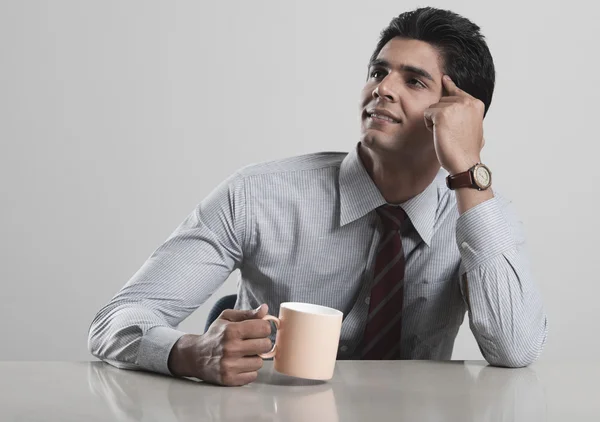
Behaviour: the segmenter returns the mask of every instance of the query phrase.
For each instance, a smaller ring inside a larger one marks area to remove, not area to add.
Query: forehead
[[[380,51],[377,58],[384,59],[390,63],[393,68],[397,67],[401,65],[410,65],[421,68],[429,72],[432,76],[441,78],[442,71],[441,69],[442,59],[440,54],[433,46],[426,42],[412,39],[407,39],[396,37],[389,41]]]

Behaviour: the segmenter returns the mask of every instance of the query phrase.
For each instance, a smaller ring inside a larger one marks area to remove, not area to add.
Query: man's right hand
[[[211,383],[230,386],[241,386],[255,381],[258,375],[258,370],[263,366],[263,360],[257,354],[269,352],[273,346],[270,339],[271,329],[270,322],[261,319],[268,313],[268,306],[264,304],[255,310],[244,311],[238,310],[225,310],[203,335],[186,334],[179,339],[173,347],[169,356],[168,365],[172,374],[176,376],[195,377]]]

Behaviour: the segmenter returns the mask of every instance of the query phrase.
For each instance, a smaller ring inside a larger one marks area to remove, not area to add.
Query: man
[[[263,361],[256,355],[271,349],[270,324],[260,319],[269,311],[276,315],[283,301],[309,302],[340,309],[344,314],[338,359],[450,359],[455,338],[467,311],[471,329],[486,360],[493,365],[513,367],[527,366],[538,357],[546,341],[547,323],[540,296],[530,274],[521,225],[509,202],[492,192],[490,171],[479,162],[484,143],[482,123],[491,102],[495,75],[492,58],[478,26],[449,11],[423,8],[397,16],[384,31],[371,59],[360,105],[362,121],[360,142],[348,153],[319,153],[250,166],[235,173],[207,196],[110,302],[98,312],[90,328],[89,347],[94,355],[121,368],[149,370],[177,376],[192,376],[218,384],[241,385],[254,381]],[[236,310],[225,310],[204,335],[184,334],[175,327],[201,304],[238,268],[241,272]]]

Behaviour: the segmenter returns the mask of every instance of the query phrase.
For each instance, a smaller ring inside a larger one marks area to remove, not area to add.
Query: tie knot
[[[406,217],[406,213],[401,207],[397,206],[387,205],[387,204],[378,208],[377,211],[380,217],[386,231],[393,230],[397,230],[401,228],[402,223]]]

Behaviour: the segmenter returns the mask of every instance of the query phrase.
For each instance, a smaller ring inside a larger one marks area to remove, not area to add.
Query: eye
[[[380,79],[384,72],[380,69],[375,69],[371,71],[370,76],[371,77],[376,79]],[[375,75],[380,75],[379,77]]]
[[[421,80],[414,78],[412,78],[408,80],[409,84],[416,86],[419,86],[423,88],[426,88],[426,85],[420,81]],[[414,81],[417,84],[410,83]]]

